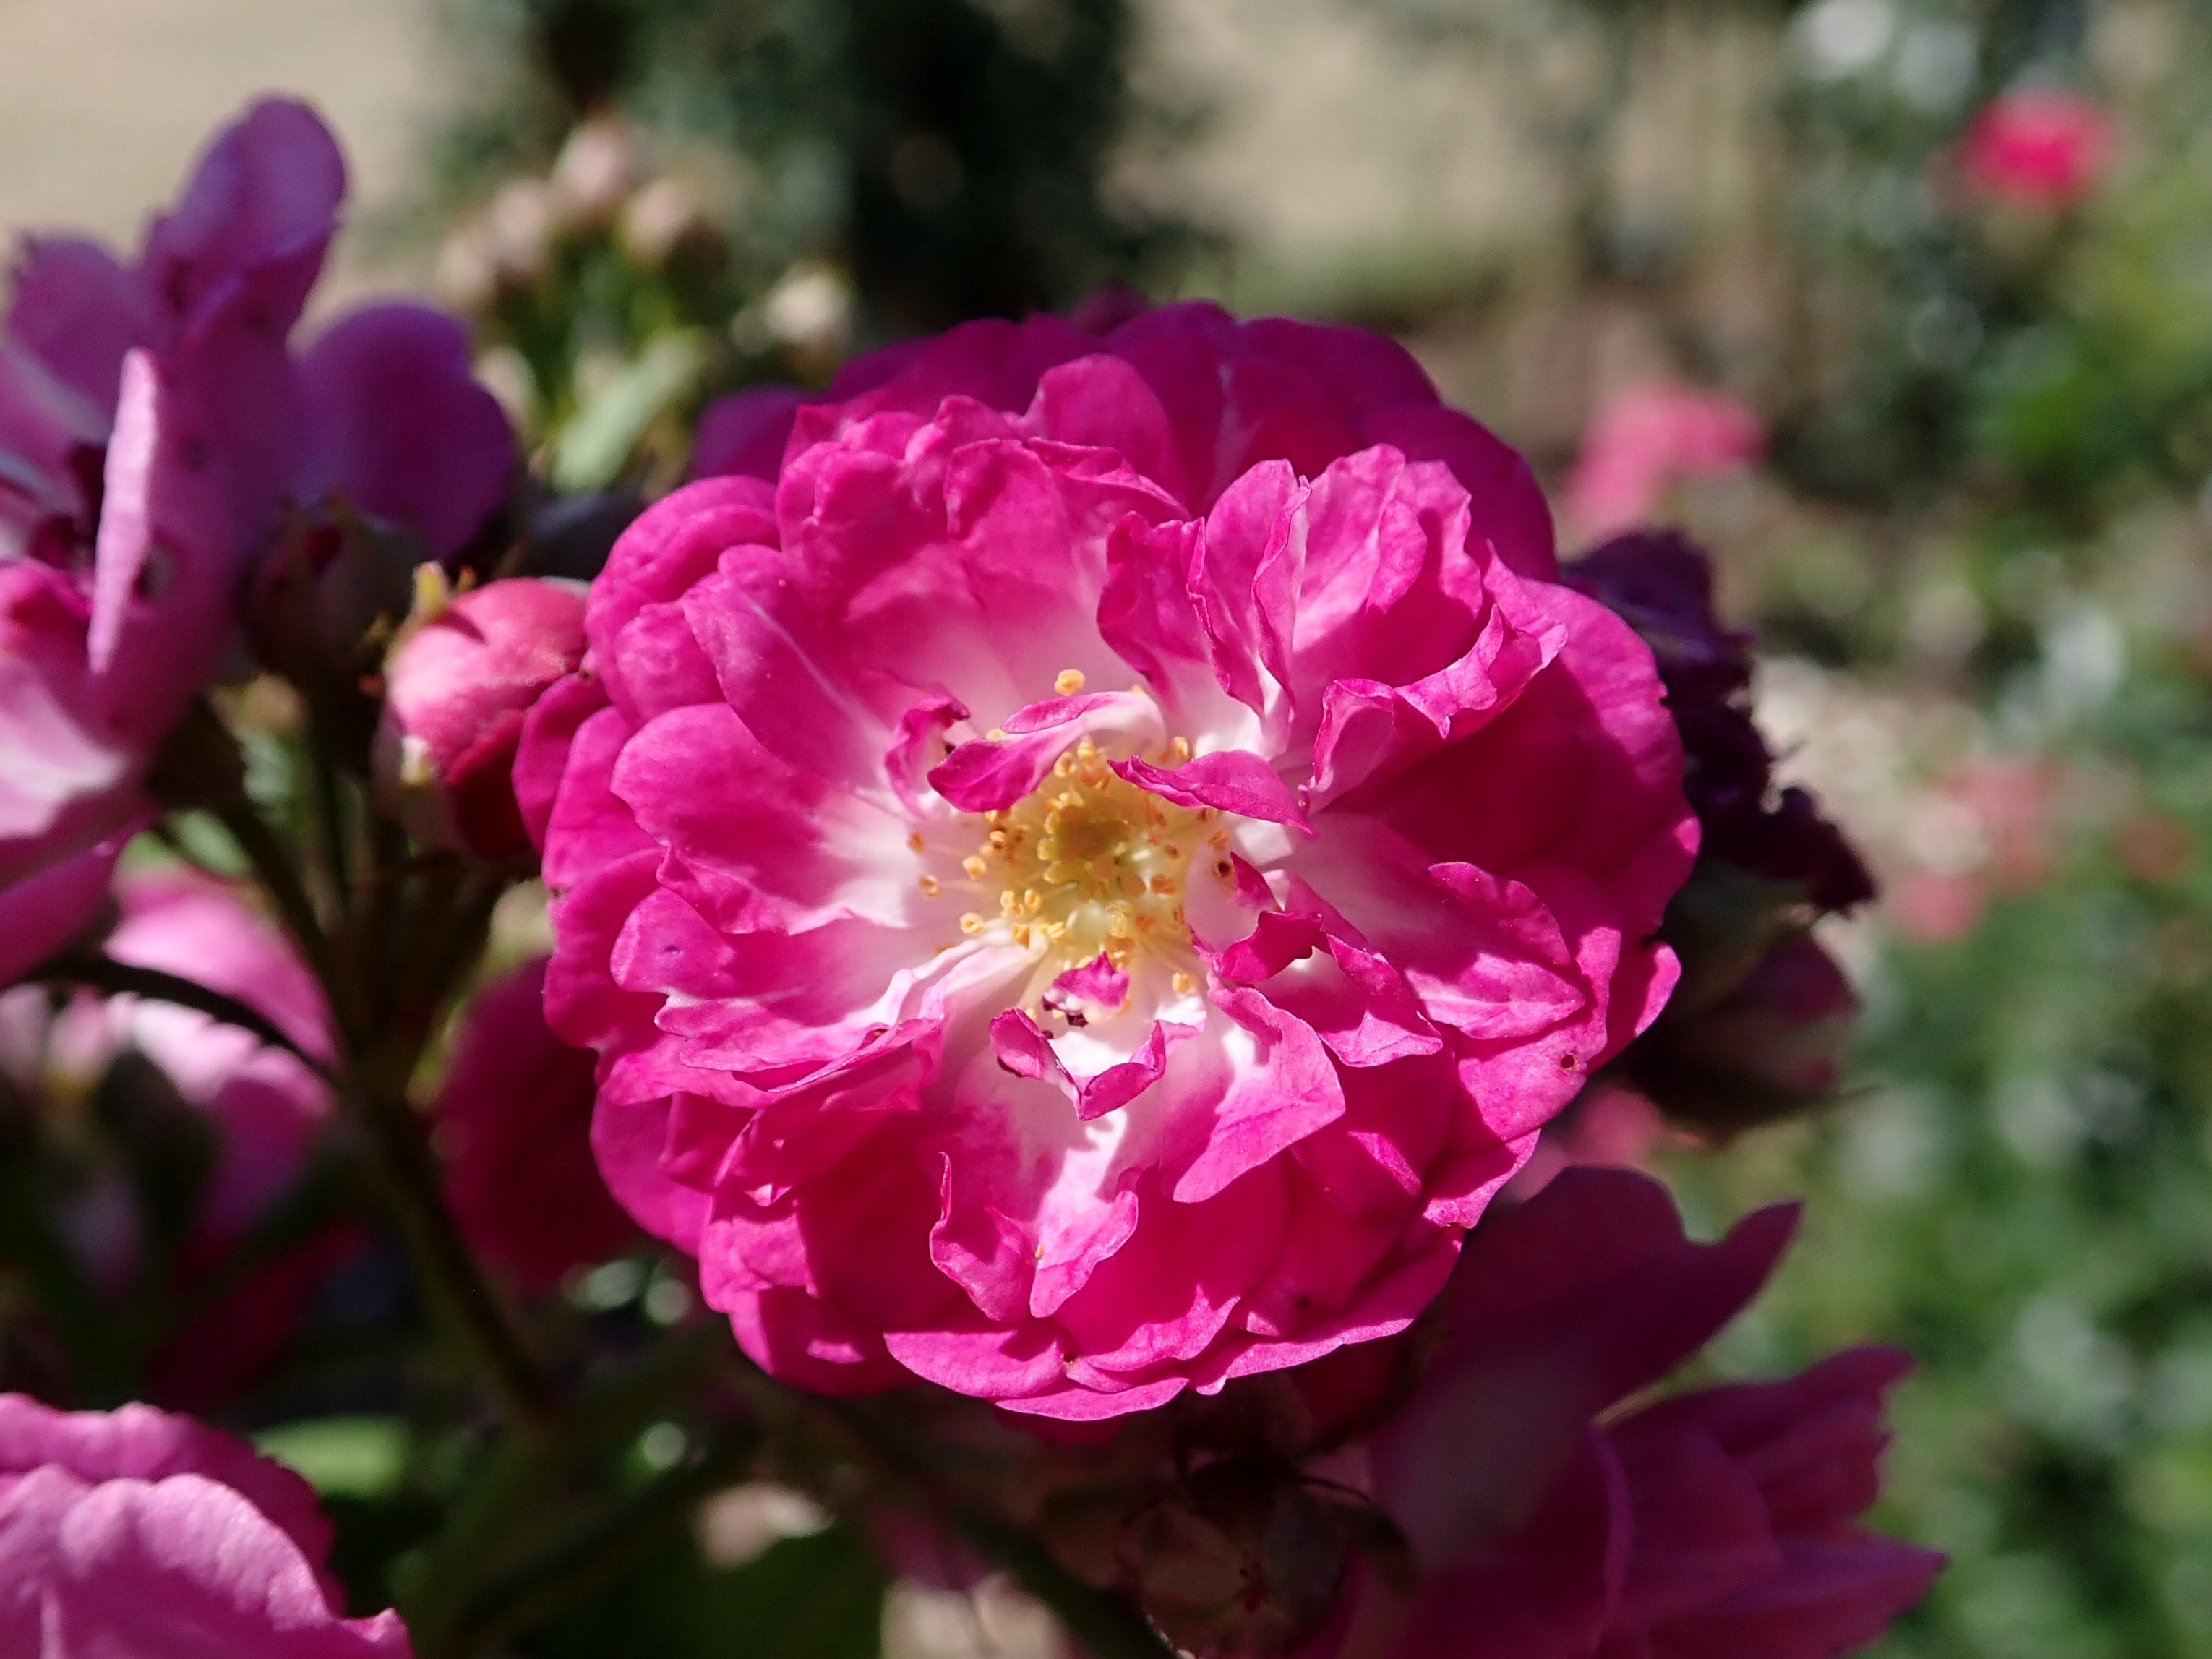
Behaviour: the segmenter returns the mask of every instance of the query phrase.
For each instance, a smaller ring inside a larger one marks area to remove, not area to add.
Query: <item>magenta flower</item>
[[[494,859],[527,852],[531,845],[516,805],[511,773],[527,712],[547,689],[576,668],[584,651],[584,601],[580,587],[559,580],[515,577],[465,592],[404,641],[388,662],[376,768],[380,788],[424,838]]]
[[[497,404],[469,381],[465,338],[457,324],[411,307],[374,307],[339,323],[299,368],[285,344],[335,232],[345,174],[335,141],[303,105],[258,102],[213,142],[173,209],[154,221],[137,262],[127,267],[95,243],[71,237],[29,241],[18,266],[0,356],[0,888],[54,866],[131,825],[147,811],[139,787],[149,756],[214,672],[228,644],[249,567],[276,531],[285,501],[317,506],[330,491],[421,531],[435,553],[451,552],[503,495],[514,449]]]
[[[2038,88],[2008,93],[1992,100],[1976,114],[1961,142],[1959,160],[1966,179],[1979,195],[2009,204],[2055,211],[2071,207],[2094,189],[2110,163],[2116,137],[2111,118],[2092,100],[2062,88]]]
[[[1474,1659],[1715,1659],[1752,1652],[1778,1659],[1830,1659],[1871,1641],[1927,1592],[1942,1558],[1874,1534],[1857,1521],[1878,1494],[1883,1396],[1911,1363],[1893,1349],[1856,1348],[1781,1383],[1723,1386],[1683,1394],[1598,1429],[1597,1416],[1675,1367],[1742,1306],[1771,1268],[1794,1221],[1789,1209],[1761,1211],[1711,1248],[1687,1242],[1662,1188],[1626,1171],[1571,1169],[1468,1250],[1443,1310],[1451,1334],[1405,1410],[1376,1436],[1371,1451],[1376,1492],[1411,1541],[1424,1577],[1410,1595],[1361,1572],[1338,1620],[1341,1655]]]
[[[543,1006],[546,961],[541,957],[485,988],[472,1002],[451,1070],[434,1109],[447,1165],[447,1200],[473,1248],[530,1291],[553,1290],[571,1270],[605,1261],[635,1241],[635,1227],[610,1196],[591,1154],[590,1127],[595,1090],[592,1056],[561,1042],[547,1027]]]
[[[1591,421],[1566,488],[1568,514],[1583,536],[1603,537],[1650,518],[1662,507],[1668,491],[1681,479],[1731,471],[1757,461],[1765,451],[1765,431],[1755,412],[1724,394],[1660,381],[1631,386],[1607,399]]]
[[[216,1430],[137,1404],[111,1413],[61,1413],[18,1395],[0,1395],[0,1652],[50,1659],[114,1659],[125,1655],[223,1655],[225,1659],[402,1659],[412,1650],[397,1613],[346,1619],[337,1585],[324,1571],[331,1535],[308,1487],[295,1475]]]
[[[713,478],[667,497],[629,530],[591,594],[585,670],[538,703],[515,769],[518,795],[542,836],[559,945],[546,985],[554,1029],[601,1055],[595,1146],[613,1191],[647,1227],[701,1258],[703,1290],[759,1362],[794,1382],[848,1392],[920,1376],[1032,1413],[1109,1417],[1402,1329],[1443,1283],[1465,1229],[1586,1077],[1657,1012],[1675,968],[1648,939],[1695,852],[1676,739],[1648,650],[1604,608],[1556,584],[1544,506],[1519,458],[1437,397],[1406,355],[1375,336],[1179,306],[1144,313],[1098,338],[1054,319],[975,325],[853,366],[826,401],[799,407],[777,480]]]

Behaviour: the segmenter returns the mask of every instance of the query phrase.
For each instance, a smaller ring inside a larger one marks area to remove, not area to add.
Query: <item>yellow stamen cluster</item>
[[[1019,949],[1042,948],[1041,972],[1055,975],[1105,955],[1125,971],[1141,951],[1156,949],[1168,958],[1181,991],[1189,946],[1183,908],[1184,882],[1192,854],[1208,844],[1213,811],[1182,807],[1129,783],[1113,772],[1094,741],[1086,738],[1060,757],[1041,787],[1007,809],[983,813],[981,842],[960,863],[967,883],[920,878],[925,895],[972,884],[976,896],[988,901],[960,915],[957,926],[969,938],[997,931]],[[1177,738],[1156,758],[1170,766],[1189,757],[1189,743]],[[1080,683],[1076,671],[1068,671],[1060,681]]]

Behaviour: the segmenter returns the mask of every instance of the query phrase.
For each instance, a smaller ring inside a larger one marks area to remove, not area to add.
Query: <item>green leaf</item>
[[[550,471],[553,485],[569,493],[606,488],[618,477],[625,463],[653,420],[690,392],[708,361],[704,331],[693,329],[662,333],[583,404],[564,427],[556,441]]]
[[[405,1473],[409,1441],[407,1425],[394,1417],[357,1416],[329,1418],[286,1424],[264,1431],[253,1437],[260,1451],[294,1469],[325,1496],[376,1499],[396,1492]]]

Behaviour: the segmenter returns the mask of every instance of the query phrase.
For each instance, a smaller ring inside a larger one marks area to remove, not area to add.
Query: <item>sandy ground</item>
[[[390,236],[376,234],[420,185],[422,137],[457,89],[433,15],[434,0],[0,0],[0,231],[77,226],[121,243],[133,240],[146,210],[170,195],[208,132],[258,91],[283,90],[306,96],[330,118],[346,147],[353,178],[350,217],[363,231],[340,246],[340,269],[350,287],[374,275],[392,281],[424,259],[395,253]]]

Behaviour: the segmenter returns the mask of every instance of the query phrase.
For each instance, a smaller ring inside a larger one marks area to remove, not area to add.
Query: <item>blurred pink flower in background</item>
[[[204,1112],[218,1131],[220,1157],[202,1199],[198,1226],[211,1241],[234,1242],[301,1173],[332,1109],[326,1084],[299,1056],[197,1011],[130,994],[94,1001],[87,995],[64,1017],[99,1018],[116,1047],[136,1049],[158,1066],[185,1101]],[[173,867],[127,873],[116,885],[121,918],[106,944],[106,953],[121,963],[166,971],[235,999],[269,1019],[308,1054],[326,1063],[332,1057],[327,1009],[314,980],[284,937],[229,889],[210,878]]]
[[[1972,119],[1960,145],[1960,165],[1970,185],[1982,196],[2014,205],[2055,210],[2074,206],[2100,180],[2111,161],[2117,139],[2113,122],[2098,105],[2078,94],[2061,88],[2042,87],[2004,94],[1984,106]]]
[[[223,1659],[404,1659],[411,1649],[397,1613],[346,1619],[339,1588],[325,1572],[331,1533],[305,1481],[228,1435],[140,1404],[105,1413],[56,1412],[18,1395],[0,1395],[0,1653],[19,1659],[138,1659],[139,1656],[222,1655]]]
[[[1983,757],[1962,763],[1939,779],[1917,804],[1908,851],[1917,854],[1922,867],[1909,870],[1895,885],[1889,913],[1905,936],[1931,945],[1955,940],[1973,931],[1996,894],[2031,892],[2046,883],[2058,869],[2059,805],[2066,780],[2062,764],[2048,757]]]
[[[1340,1625],[1344,1659],[1830,1659],[1873,1639],[1928,1589],[1942,1558],[1872,1534],[1856,1520],[1878,1495],[1883,1396],[1910,1364],[1894,1349],[1856,1348],[1784,1382],[1702,1389],[1618,1418],[1613,1409],[1677,1368],[1741,1310],[1771,1272],[1795,1224],[1787,1206],[1759,1212],[1711,1247],[1689,1242],[1662,1187],[1626,1171],[1573,1169],[1514,1213],[1492,1220],[1470,1244],[1438,1310],[1448,1336],[1410,1400],[1376,1435],[1369,1452],[1373,1490],[1411,1544],[1422,1578],[1411,1590],[1358,1568]]]
[[[297,365],[286,344],[336,232],[345,168],[334,139],[304,105],[259,101],[213,140],[173,209],[154,219],[135,264],[76,236],[29,240],[17,264],[0,357],[0,889],[57,865],[131,824],[147,810],[139,788],[148,761],[230,648],[250,567],[276,532],[286,500],[314,506],[335,490],[362,513],[393,515],[447,554],[503,496],[514,452],[498,405],[469,379],[466,336],[459,323],[415,306],[370,307],[342,321]]]
[[[0,884],[17,880],[108,835],[141,811],[137,783],[147,757],[211,673],[231,635],[231,616],[248,555],[273,530],[299,432],[284,337],[314,281],[332,233],[344,173],[334,142],[303,106],[269,101],[217,137],[173,211],[153,221],[139,264],[126,268],[95,243],[70,237],[30,240],[16,269],[0,366],[0,560],[9,637],[0,690]]]
[[[557,580],[514,578],[462,592],[403,641],[386,665],[386,695],[374,761],[380,795],[423,839],[494,859],[526,853],[531,845],[516,805],[512,769],[527,714],[542,694],[575,669],[583,654],[585,600],[581,586]]]
[[[1577,532],[1589,540],[1606,537],[1650,519],[1662,510],[1669,490],[1682,479],[1722,473],[1753,465],[1765,453],[1765,429],[1755,412],[1726,394],[1665,382],[1645,382],[1616,392],[1603,403],[1586,429],[1579,455],[1566,485],[1566,514]]]
[[[638,1230],[608,1193],[592,1155],[590,1129],[595,1090],[593,1055],[564,1043],[548,1029],[543,1007],[546,961],[541,957],[485,987],[471,1002],[451,1070],[434,1108],[450,1205],[472,1247],[529,1291],[551,1291],[570,1270],[605,1261],[637,1240]]]
[[[922,1377],[1024,1411],[1077,1419],[1121,1414],[1403,1329],[1444,1279],[1462,1234],[1588,1076],[1655,1015],[1675,975],[1672,954],[1647,942],[1695,851],[1679,745],[1649,650],[1605,608],[1557,584],[1545,507],[1520,459],[1437,397],[1401,348],[1358,331],[1231,318],[1196,304],[1146,312],[1099,338],[1053,318],[975,325],[849,366],[829,400],[799,406],[779,479],[713,478],[666,497],[630,528],[592,592],[586,669],[537,704],[516,772],[527,818],[541,823],[558,948],[546,985],[554,1029],[601,1053],[595,1144],[613,1190],[647,1228],[701,1258],[703,1291],[765,1366],[801,1385],[846,1392]]]
[[[144,1056],[206,1124],[215,1154],[175,1262],[180,1291],[215,1270],[304,1176],[332,1110],[326,1084],[295,1054],[198,1012],[137,995],[97,996],[86,991],[67,1004],[50,1026],[35,1018],[15,1031],[16,1069],[69,1092],[128,1051]],[[281,934],[219,882],[173,867],[125,873],[116,884],[119,918],[105,949],[118,963],[174,974],[236,999],[273,1023],[308,1053],[327,1060],[331,1053],[326,1010],[316,983]],[[276,1358],[324,1271],[359,1245],[359,1229],[341,1222],[276,1255],[207,1307],[149,1360],[153,1391],[165,1402],[199,1410],[228,1396]],[[97,1281],[118,1289],[139,1268],[145,1243],[143,1218],[128,1201],[82,1207],[69,1231]],[[42,1013],[45,993],[27,989],[8,994],[21,1014]]]

